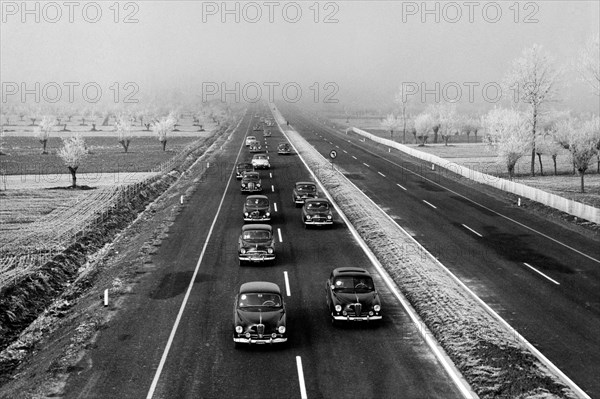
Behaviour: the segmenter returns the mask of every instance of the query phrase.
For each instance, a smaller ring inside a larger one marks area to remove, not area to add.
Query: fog
[[[322,2],[212,2],[178,1],[98,2],[20,2],[2,1],[2,23],[0,27],[0,69],[3,88],[2,102],[44,102],[57,97],[56,86],[63,87],[60,100],[88,101],[81,89],[91,82],[102,91],[101,100],[122,104],[127,96],[144,104],[154,98],[224,99],[238,101],[274,98],[279,101],[299,101],[319,107],[365,107],[383,110],[393,107],[394,94],[404,81],[420,89],[412,106],[417,109],[435,101],[457,100],[464,111],[491,108],[498,97],[493,93],[483,93],[482,88],[502,81],[511,61],[519,56],[524,48],[538,43],[555,58],[557,67],[565,68],[559,108],[598,112],[600,105],[586,84],[579,81],[573,68],[578,52],[588,38],[600,29],[599,1],[477,2],[344,1]]]

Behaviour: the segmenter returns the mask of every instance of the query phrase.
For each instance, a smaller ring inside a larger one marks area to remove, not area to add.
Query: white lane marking
[[[354,158],[355,160],[358,159],[354,156],[351,157]]]
[[[274,203],[274,211],[277,212],[278,212],[277,205],[278,204]]]
[[[271,185],[272,192],[276,191],[274,189],[274,187],[275,186]]]
[[[282,237],[281,229],[279,228],[277,228],[278,235],[280,243],[282,243],[283,242]]]
[[[235,172],[235,168],[233,168],[225,188],[214,218],[210,227],[199,258],[189,284],[169,337],[158,367],[146,397],[147,399],[151,399],[153,396],[155,391],[167,358],[182,316],[192,289],[194,287],[199,268],[204,256],[214,228],[219,215],[230,184],[232,180],[232,177]],[[244,147],[244,143],[242,142],[235,161],[234,164],[235,166],[238,162],[241,152]],[[247,129],[249,129],[252,120],[251,118]],[[240,121],[235,129],[239,127]]]
[[[271,171],[269,174],[270,178],[272,178],[273,177]]]
[[[269,153],[268,149],[267,151],[266,149],[266,153]]]
[[[285,281],[286,293],[287,296],[291,296],[289,280],[288,276],[288,272],[286,271],[284,271],[284,277]]]
[[[527,263],[522,263],[529,268],[552,282],[557,285],[560,285],[560,283],[546,275]]]
[[[368,164],[363,162],[363,165],[367,166],[365,167],[370,167]]]
[[[386,177],[386,175],[380,172],[377,173],[383,177]]]
[[[571,246],[545,234],[514,219],[509,217],[474,200],[449,188],[411,170],[399,164],[384,157],[374,153],[366,149],[362,148],[362,150],[404,170],[429,182],[432,184],[444,189],[474,204],[499,216],[537,234],[581,255],[594,262],[600,264],[600,259],[597,259]],[[580,388],[575,385],[577,392],[579,393],[583,392]],[[560,370],[558,370],[561,374]]]
[[[347,154],[347,151],[346,150],[342,150],[343,152]]]
[[[301,399],[307,399],[307,394],[305,385],[304,376],[301,358],[300,356],[296,356],[296,362],[298,375],[299,383],[300,387]]]
[[[400,184],[396,184],[397,186],[406,191],[407,191],[407,189],[401,185]]]
[[[431,207],[435,209],[437,209],[437,207],[425,200],[422,201]]]
[[[337,146],[335,147],[339,149],[340,147],[338,145],[334,145]]]
[[[468,226],[464,224],[461,225],[473,233],[480,237],[484,237],[482,235]]]

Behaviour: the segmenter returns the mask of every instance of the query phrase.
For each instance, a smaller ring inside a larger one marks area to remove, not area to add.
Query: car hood
[[[317,210],[305,209],[305,213],[309,215],[320,215],[324,216],[331,215],[331,211],[329,210],[321,211]]]
[[[253,247],[259,249],[265,249],[272,246],[272,240],[259,241],[257,242],[252,241],[242,240],[242,246],[245,248],[251,248]]]
[[[275,311],[247,311],[236,309],[236,324],[239,324],[245,327],[250,327],[261,323],[265,325],[265,331],[269,331],[269,328],[275,328],[285,323],[284,317],[285,313],[284,309],[279,309]]]
[[[266,206],[247,205],[245,205],[244,210],[248,212],[255,211],[255,210],[262,211],[268,211],[270,207]]]
[[[371,306],[379,303],[378,296],[376,292],[370,292],[366,293],[358,292],[339,292],[333,291],[333,296],[339,305],[345,305],[360,302],[361,304]]]

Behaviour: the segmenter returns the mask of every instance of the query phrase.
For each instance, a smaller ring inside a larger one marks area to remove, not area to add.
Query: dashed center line
[[[347,151],[346,150],[342,150],[343,152],[347,154]]]
[[[280,243],[282,243],[283,242],[281,230],[279,227],[277,230]]]
[[[284,271],[284,277],[286,290],[286,294],[287,296],[291,296],[289,280],[288,276],[288,272],[286,271]]]
[[[300,387],[301,399],[307,399],[307,395],[303,371],[301,358],[300,356],[296,356],[296,362],[298,375],[299,383]]]
[[[482,235],[468,226],[464,224],[461,225],[473,233],[480,237],[484,237]]]
[[[271,171],[269,174],[270,178],[272,178],[273,177]]]
[[[278,212],[277,205],[276,203],[272,204],[274,205],[274,211],[277,212]]]
[[[560,285],[560,283],[546,275],[527,263],[522,263],[529,268],[542,276],[552,282],[557,285]]]
[[[397,186],[406,191],[407,189],[401,185],[400,184],[396,184]]]
[[[274,189],[274,187],[275,186],[271,185],[272,192],[276,191]]]
[[[436,209],[438,208],[434,205],[425,200],[422,201],[431,207],[435,209]]]
[[[354,156],[351,157],[354,158],[355,160],[358,159]]]
[[[378,174],[382,176],[382,177],[386,177],[386,175],[378,171]]]
[[[365,167],[370,167],[368,164],[363,162],[363,165],[367,166]]]

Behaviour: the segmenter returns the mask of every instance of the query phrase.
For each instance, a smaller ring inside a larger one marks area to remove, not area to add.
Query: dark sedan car
[[[252,163],[248,162],[241,162],[236,165],[236,176],[237,180],[242,179],[244,172],[253,172],[254,170]]]
[[[240,267],[247,262],[255,263],[274,262],[276,257],[275,252],[275,243],[271,226],[267,224],[248,224],[243,226],[238,242],[238,255]]]
[[[304,203],[307,198],[315,198],[318,196],[316,183],[312,182],[296,182],[293,191],[292,196],[293,202],[297,205],[305,204]]]
[[[242,284],[235,299],[234,310],[233,340],[236,346],[240,344],[264,344],[283,343],[287,342],[286,321],[286,308],[278,285],[270,282],[257,281]]]
[[[277,150],[279,155],[287,155],[291,154],[291,147],[289,143],[279,143],[278,146],[278,150]]]
[[[332,322],[341,321],[376,321],[382,319],[380,296],[374,286],[373,279],[367,270],[355,267],[341,267],[333,270],[327,282],[326,291],[327,302]]]
[[[267,196],[263,195],[249,195],[246,199],[244,203],[243,212],[244,221],[251,222],[265,222],[271,220],[271,207],[270,202]]]
[[[258,172],[244,172],[241,181],[241,192],[262,192],[262,182],[260,176]]]
[[[312,226],[329,226],[333,224],[333,219],[332,206],[328,199],[320,198],[311,198],[306,200],[302,209],[301,218],[305,227]]]

